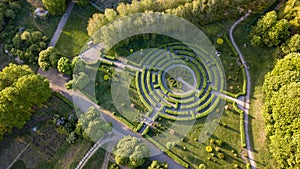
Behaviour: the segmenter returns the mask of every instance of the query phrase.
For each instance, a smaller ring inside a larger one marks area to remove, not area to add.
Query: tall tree
[[[130,167],[131,168],[135,168],[142,165],[145,161],[145,157],[149,156],[149,149],[145,143],[139,142],[137,138],[130,136],[126,136],[120,140],[119,141],[114,152],[113,153],[117,164],[122,165],[126,165]]]
[[[49,82],[43,77],[39,75],[35,75],[28,66],[18,66],[11,64],[4,68],[2,72],[0,72],[0,82],[1,86],[0,93],[0,137],[5,132],[10,133],[13,128],[15,127],[19,128],[23,127],[30,117],[32,112],[32,106],[40,106],[47,101],[47,100],[51,95],[51,91],[49,87]],[[4,78],[8,76],[10,78]]]
[[[61,15],[65,12],[66,8],[66,0],[42,0],[42,1],[44,5],[47,9],[51,15]]]
[[[64,73],[68,75],[72,74],[71,64],[70,63],[69,59],[65,57],[61,57],[58,62],[57,64],[57,68],[59,72]]]

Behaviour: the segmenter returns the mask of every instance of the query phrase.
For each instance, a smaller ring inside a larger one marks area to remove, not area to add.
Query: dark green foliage
[[[105,133],[110,132],[112,129],[112,127],[110,123],[106,123],[102,118],[100,113],[96,108],[92,107],[90,107],[87,112],[86,112],[83,114],[81,114],[76,127],[76,133],[80,135],[82,134],[84,138],[85,138],[92,142],[96,142],[97,141],[105,135]]]
[[[6,50],[10,53],[15,56],[19,56],[23,61],[26,61],[30,63],[36,63],[38,59],[38,55],[40,51],[46,48],[46,45],[48,38],[41,33],[40,31],[26,30],[22,32],[17,32],[12,39],[12,41],[6,40],[5,46],[5,50]]]
[[[120,140],[119,141],[113,153],[115,158],[116,163],[120,165],[126,165],[130,167],[130,168],[134,168],[142,165],[145,161],[145,159],[144,158],[149,156],[149,149],[145,143],[139,142],[137,138],[130,136],[126,136]]]
[[[44,5],[51,15],[61,15],[65,12],[66,8],[66,0],[42,0],[42,1]]]
[[[68,75],[72,74],[71,64],[68,58],[64,57],[61,57],[58,62],[57,64],[57,68],[59,72],[64,73]]]
[[[252,45],[258,46],[262,46],[262,45],[270,47],[277,46],[283,42],[289,37],[290,33],[288,29],[289,29],[289,25],[288,20],[284,19],[278,20],[277,14],[275,11],[271,11],[264,16],[258,21],[256,26],[253,29],[250,36]]]
[[[296,52],[300,52],[300,36],[299,34],[295,34],[286,41],[285,44],[281,45],[280,50],[281,48],[281,52],[285,55],[289,54],[290,53]]]
[[[40,106],[47,101],[47,100],[51,95],[51,91],[49,87],[49,82],[43,77],[39,75],[35,75],[27,65],[19,66],[12,64],[4,68],[0,73],[0,132],[2,136],[6,132],[10,133],[13,127],[22,128],[29,119],[31,115],[33,105],[34,106]]]
[[[52,47],[49,47],[45,50],[41,51],[39,54],[38,63],[40,67],[44,70],[48,70],[51,67],[56,68],[59,60],[62,56],[58,50],[54,47],[50,46]]]

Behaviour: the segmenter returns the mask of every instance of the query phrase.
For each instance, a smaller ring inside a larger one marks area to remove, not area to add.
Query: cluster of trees
[[[21,7],[17,2],[9,1],[1,1],[0,4],[0,37],[1,41],[6,39],[9,35],[14,33],[14,29],[13,22],[16,17],[17,13],[17,12]],[[11,36],[13,36],[12,34]]]
[[[126,136],[119,140],[119,141],[113,153],[114,155],[115,160],[118,165],[126,165],[131,168],[135,168],[144,164],[145,160],[146,159],[144,158],[149,156],[149,149],[146,144],[139,141],[138,140],[137,138],[130,136]]]
[[[139,0],[134,0],[129,4],[121,3],[117,6],[116,10],[112,9],[107,9],[104,14],[94,14],[92,18],[89,20],[87,30],[89,35],[91,35],[100,28],[104,25],[113,20],[119,17],[127,16],[138,13],[143,13],[148,11],[157,12],[162,12],[173,15],[179,16],[189,20],[193,23],[197,25],[202,25],[228,17],[235,17],[236,14],[240,14],[238,10],[236,10],[237,7],[244,8],[249,8],[249,3],[256,3],[256,6],[261,5],[269,2],[257,0],[253,2],[247,0],[245,1],[218,0],[145,0],[137,1]]]
[[[111,123],[108,123],[103,120],[102,119],[100,112],[94,107],[90,107],[86,113],[81,114],[78,120],[76,127],[76,133],[79,135],[81,135],[88,140],[92,142],[96,142],[97,141],[104,136],[107,132],[111,132],[112,131],[112,127]]]
[[[277,46],[283,42],[290,36],[289,27],[289,23],[286,19],[282,19],[278,20],[278,17],[276,12],[274,11],[270,11],[272,12],[269,12],[258,21],[256,26],[253,28],[250,36],[252,45],[259,46],[265,46],[272,47]]]
[[[38,59],[39,52],[44,49],[46,48],[48,38],[39,31],[25,30],[26,31],[17,32],[12,39],[12,40],[9,39],[6,41],[5,48],[9,53],[15,56],[19,56],[23,61],[27,61],[30,63],[36,63]]]
[[[38,61],[39,67],[46,71],[51,67],[56,68],[57,66],[57,64],[61,57],[63,57],[62,55],[55,47],[51,46],[44,50],[39,53]]]
[[[43,4],[51,15],[61,15],[65,12],[66,8],[66,0],[42,0]]]
[[[51,15],[58,16],[56,15],[61,15],[66,11],[67,3],[71,1],[69,0],[42,0],[43,4]],[[75,2],[79,5],[83,6],[88,4],[89,2],[89,0],[76,0]]]
[[[31,115],[33,106],[40,106],[47,101],[47,100],[51,95],[51,90],[49,86],[49,82],[43,76],[37,75],[26,65],[21,66],[13,64],[8,64],[0,73],[0,139],[6,133],[10,133],[13,127],[22,128],[29,119]]]
[[[300,53],[290,53],[277,62],[273,70],[266,74],[263,89],[266,95],[266,100],[263,109],[263,114],[266,125],[266,131],[270,141],[269,147],[271,153],[279,165],[280,168],[285,168],[289,169],[296,168],[300,165],[300,136],[300,115],[299,117],[300,107],[299,105],[300,101]]]
[[[295,52],[300,52],[300,35],[299,37],[300,29],[300,3],[296,0],[289,0],[283,4],[278,11],[279,12],[273,11],[269,12],[260,19],[252,30],[250,34],[251,44],[257,46],[278,47],[278,55],[281,57],[290,53]]]

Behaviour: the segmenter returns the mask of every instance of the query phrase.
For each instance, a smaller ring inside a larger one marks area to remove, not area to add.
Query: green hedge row
[[[57,92],[53,92],[53,95],[58,98],[62,100],[64,102],[69,106],[72,108],[74,108],[74,103],[69,100],[64,96]]]
[[[217,99],[211,107],[204,112],[202,113],[197,114],[196,117],[197,118],[199,118],[207,115],[211,112],[214,111],[214,110],[217,106],[219,104],[220,100],[218,97]]]
[[[238,54],[238,53],[232,44],[227,35],[228,34],[224,34],[223,39],[224,37],[225,41],[229,46],[236,57],[240,56]]]
[[[140,122],[134,129],[135,132],[137,132],[141,129],[144,124],[143,122]]]
[[[152,82],[153,84],[156,83],[156,74],[152,73]]]
[[[168,109],[166,109],[165,112],[172,115],[189,115],[189,112],[183,111],[180,112]]]
[[[106,64],[111,66],[114,65],[112,61],[105,60],[101,60],[102,63]]]
[[[139,63],[133,62],[135,61],[127,60],[127,64],[138,67],[141,67],[141,64]]]
[[[104,59],[105,58],[112,60],[116,60],[116,58],[114,56],[104,55]]]
[[[245,132],[244,119],[244,111],[243,111],[240,109],[238,107],[236,102],[233,103],[233,108],[238,112],[240,113],[240,133],[241,141],[241,145],[244,149],[246,146]]]
[[[178,163],[184,167],[187,168],[189,167],[189,164],[183,160],[175,154],[173,153],[165,147],[149,136],[147,135],[145,135],[145,138],[157,147],[164,152],[170,157]]]
[[[190,92],[182,94],[178,94],[170,92],[169,91],[168,96],[173,97],[177,99],[183,99],[191,96],[195,94],[195,92],[193,91],[191,92]]]
[[[178,117],[180,118],[170,115],[171,114],[166,114],[159,112],[159,115],[162,117],[167,119],[177,121],[175,120],[186,121],[194,120],[194,118],[190,117]]]
[[[197,112],[200,111],[212,103],[213,97],[211,97],[207,100],[209,101],[207,101],[196,109]]]
[[[140,73],[141,72],[136,72],[136,80],[135,78],[136,82],[136,85],[138,94],[140,97],[141,102],[145,105],[148,110],[150,111],[152,108],[144,98],[142,95],[140,86],[139,82],[139,79],[142,79],[140,78],[139,77]],[[145,90],[144,91],[145,93]]]
[[[142,133],[141,132],[142,136],[145,136],[148,132],[150,128],[148,125]]]

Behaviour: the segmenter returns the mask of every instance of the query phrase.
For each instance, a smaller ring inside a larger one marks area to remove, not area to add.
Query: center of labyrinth
[[[192,49],[178,45],[166,46],[164,50],[162,49],[152,50],[144,55],[139,63],[134,63],[143,69],[136,72],[136,84],[138,94],[142,102],[147,107],[149,118],[155,119],[158,115],[173,120],[192,120],[206,115],[215,109],[220,101],[220,99],[212,92],[219,90],[223,87],[221,72],[216,61],[207,52],[200,49]],[[195,53],[201,53],[200,57]],[[200,50],[195,52],[194,50]]]

